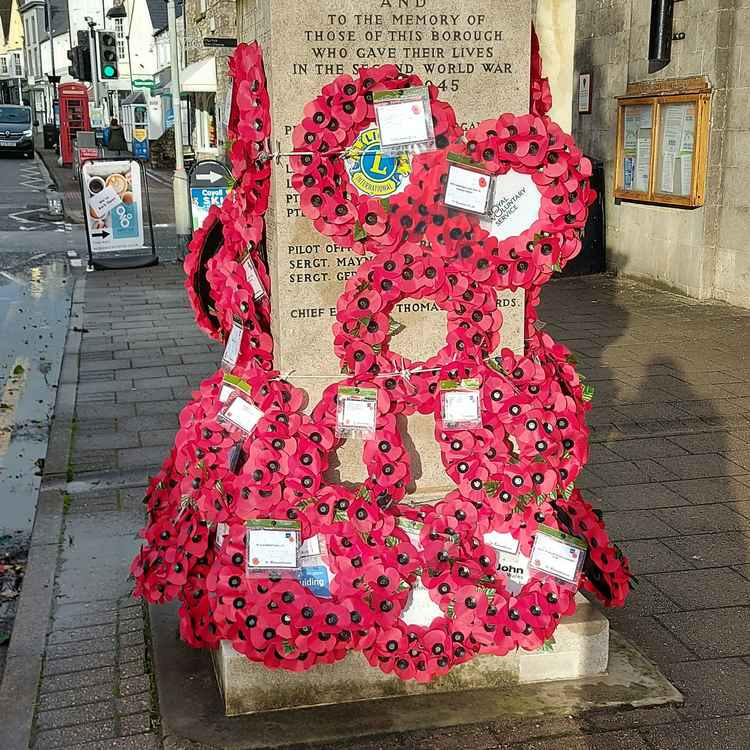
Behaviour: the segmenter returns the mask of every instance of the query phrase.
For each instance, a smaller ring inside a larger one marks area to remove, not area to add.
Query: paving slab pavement
[[[321,746],[335,750],[382,748],[560,748],[746,748],[750,743],[750,453],[746,447],[750,432],[750,312],[721,304],[701,303],[641,285],[602,277],[555,281],[546,288],[541,312],[549,333],[573,348],[580,370],[596,388],[591,423],[592,459],[580,483],[632,560],[640,584],[625,609],[609,612],[613,626],[659,666],[686,696],[683,706],[593,713],[554,721],[485,722],[476,726],[391,734]],[[183,292],[181,269],[171,265],[149,269],[88,274],[74,301],[74,324],[67,345],[39,511],[34,530],[27,577],[0,695],[0,748],[126,748],[189,747],[168,728],[164,733],[154,687],[147,611],[131,597],[126,568],[138,542],[132,537],[142,523],[141,496],[149,472],[165,458],[189,390],[216,368],[222,351],[196,330]],[[226,746],[245,747],[237,736]]]

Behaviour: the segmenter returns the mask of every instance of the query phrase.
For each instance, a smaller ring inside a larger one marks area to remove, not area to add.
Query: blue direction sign
[[[145,161],[148,161],[150,157],[150,144],[148,136],[148,131],[147,127],[133,127],[133,135],[132,146],[133,156],[138,159]]]
[[[231,174],[225,165],[215,160],[204,160],[196,163],[190,174],[190,189],[192,224],[194,230],[200,227],[207,215],[211,205],[221,206],[229,191]]]

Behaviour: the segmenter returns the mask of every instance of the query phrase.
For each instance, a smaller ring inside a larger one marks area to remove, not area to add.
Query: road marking
[[[65,223],[63,220],[55,221],[48,221],[36,219],[25,218],[25,215],[32,214],[38,215],[41,212],[46,210],[42,207],[38,207],[9,213],[7,217],[19,223],[18,229],[22,231],[49,231],[66,232]]]
[[[156,182],[168,187],[171,187],[171,183],[163,178],[157,175],[153,172],[149,170],[146,170],[147,176],[154,180]]]
[[[43,190],[47,187],[36,164],[30,164],[19,167],[18,171],[19,173],[19,186],[25,187],[30,189],[39,191]]]

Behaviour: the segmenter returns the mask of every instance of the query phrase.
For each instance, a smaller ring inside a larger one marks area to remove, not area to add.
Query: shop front
[[[190,64],[181,73],[181,90],[189,96],[190,108],[192,113],[191,122],[191,140],[197,159],[209,158],[218,156],[216,116],[216,66],[214,57],[209,57]]]

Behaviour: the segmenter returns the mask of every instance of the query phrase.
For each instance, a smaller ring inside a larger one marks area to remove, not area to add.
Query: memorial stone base
[[[213,662],[225,712],[229,716],[279,710],[435,693],[458,692],[546,681],[569,680],[595,676],[606,672],[609,658],[609,620],[583,597],[578,594],[576,615],[564,620],[555,632],[554,643],[546,650],[535,652],[520,651],[501,657],[483,655],[452,669],[450,673],[425,685],[413,681],[404,681],[370,666],[360,652],[353,652],[345,659],[332,665],[318,665],[305,672],[297,673],[267,669],[236,652],[229,642],[223,642],[213,654]]]

